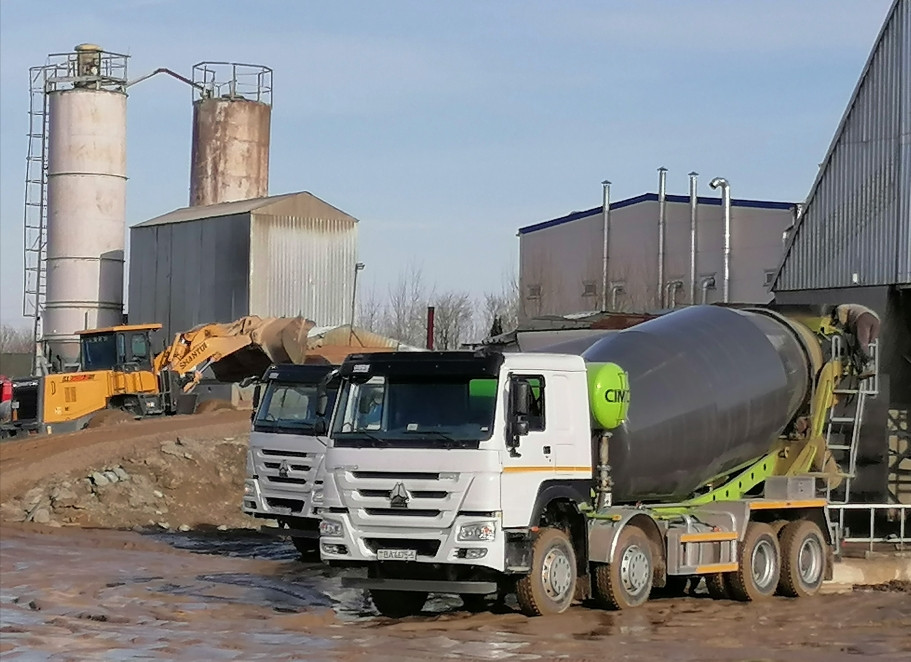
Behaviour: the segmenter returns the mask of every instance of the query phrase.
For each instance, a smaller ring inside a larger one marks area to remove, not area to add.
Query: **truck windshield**
[[[299,434],[311,432],[318,417],[316,413],[318,395],[317,385],[310,384],[270,382],[263,395],[254,420],[254,429],[262,431],[282,431]],[[335,389],[329,389],[327,411],[331,412],[336,394]]]
[[[401,442],[413,444],[419,441],[435,445],[444,445],[451,442],[478,441],[489,439],[493,428],[498,381],[494,378],[455,377],[451,379],[394,377],[376,376],[364,383],[345,382],[333,426],[333,439],[363,438],[376,443]]]

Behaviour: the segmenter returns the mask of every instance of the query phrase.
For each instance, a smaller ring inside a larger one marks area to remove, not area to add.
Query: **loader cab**
[[[152,325],[128,325],[80,331],[80,369],[85,372],[104,371],[133,372],[140,371],[151,371],[153,358],[151,334],[162,327],[158,324]]]

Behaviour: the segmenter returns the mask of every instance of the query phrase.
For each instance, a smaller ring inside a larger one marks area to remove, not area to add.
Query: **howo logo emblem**
[[[287,478],[289,474],[290,467],[287,461],[283,460],[280,465],[278,469],[278,473],[281,478]]]
[[[407,508],[407,505],[410,500],[410,495],[402,482],[398,482],[390,493],[390,508]]]

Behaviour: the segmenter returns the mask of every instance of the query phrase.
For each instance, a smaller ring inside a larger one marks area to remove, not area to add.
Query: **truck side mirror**
[[[328,430],[328,424],[325,418],[318,418],[314,424],[314,436],[323,436],[327,434]]]
[[[530,384],[524,380],[513,380],[511,387],[512,414],[517,417],[522,416],[526,416],[529,414],[531,397],[531,391]]]
[[[317,417],[322,420],[326,415],[328,407],[328,394],[325,389],[321,389],[318,393],[317,397],[316,412],[315,412]]]
[[[258,408],[260,402],[261,396],[261,385],[257,384],[254,389],[253,395],[252,404],[254,411]]]

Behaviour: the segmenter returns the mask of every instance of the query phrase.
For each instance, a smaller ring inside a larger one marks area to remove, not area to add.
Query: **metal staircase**
[[[873,342],[869,347],[874,373],[871,377],[860,379],[853,375],[849,378],[848,387],[837,388],[833,392],[839,400],[829,408],[825,433],[826,447],[834,459],[843,469],[840,475],[843,479],[844,491],[838,494],[834,494],[831,486],[827,486],[827,498],[831,504],[842,504],[849,503],[851,499],[851,483],[856,476],[857,458],[867,398],[875,398],[878,393],[878,379],[879,367],[877,343]],[[847,357],[843,339],[839,336],[832,336],[832,355]],[[848,411],[840,415],[836,415],[836,408],[843,402]]]
[[[26,162],[25,202],[24,213],[24,241],[23,316],[34,318],[34,339],[39,338],[46,294],[47,198],[48,97],[46,88],[48,73],[47,67],[32,67],[30,71],[30,95],[28,141],[28,152]]]

